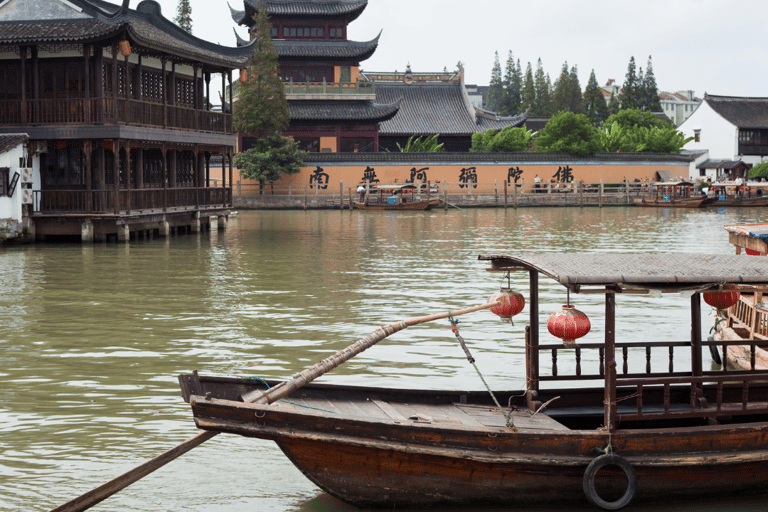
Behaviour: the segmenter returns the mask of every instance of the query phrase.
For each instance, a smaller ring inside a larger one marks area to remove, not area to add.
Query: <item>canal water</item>
[[[46,511],[117,476],[197,433],[190,410],[180,397],[176,375],[197,370],[205,374],[286,378],[389,322],[483,303],[505,281],[476,259],[478,254],[557,252],[732,253],[723,224],[768,222],[768,209],[689,210],[615,207],[607,208],[452,209],[427,212],[244,211],[229,222],[228,230],[122,244],[25,246],[0,250],[0,511]],[[99,511],[356,511],[322,492],[302,476],[272,443],[222,434],[92,509]],[[321,382],[429,389],[449,388],[482,389],[481,381],[457,344],[446,320],[410,328],[389,338],[322,378]],[[528,308],[513,325],[498,322],[488,311],[462,317],[461,330],[486,380],[495,388],[524,388],[523,338]],[[689,299],[667,294],[662,298],[631,296],[617,298],[617,339],[682,341],[689,336]],[[541,320],[565,303],[564,289],[543,280]],[[572,303],[595,319],[602,319],[602,296],[572,296]],[[710,510],[760,510],[765,502],[740,500]],[[527,294],[527,274],[513,277],[512,285]],[[586,339],[600,340],[603,334],[600,320]],[[710,502],[673,510],[709,510]]]

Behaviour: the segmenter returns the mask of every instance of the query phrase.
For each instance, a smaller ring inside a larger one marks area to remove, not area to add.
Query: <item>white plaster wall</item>
[[[0,196],[0,219],[12,219],[16,221],[21,221],[22,214],[21,191],[21,180],[20,178],[11,197],[4,196]],[[22,155],[23,147],[24,146],[20,145],[15,148],[0,155],[0,167],[10,167],[9,177],[11,180],[15,172],[19,172],[19,159]]]
[[[700,129],[700,142],[691,141],[683,148],[687,150],[709,150],[709,159],[719,159],[728,160],[741,158],[737,155],[738,145],[738,131],[737,127],[725,119],[716,112],[704,101],[690,117],[677,128],[687,137],[694,137],[694,129]]]

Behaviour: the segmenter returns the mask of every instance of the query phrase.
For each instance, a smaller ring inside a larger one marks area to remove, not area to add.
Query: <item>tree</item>
[[[552,113],[551,89],[547,75],[544,72],[541,59],[539,57],[538,61],[537,68],[534,78],[534,82],[535,98],[533,107],[531,111],[532,116],[549,117]]]
[[[266,182],[273,183],[284,174],[294,174],[300,172],[300,168],[304,165],[304,152],[299,150],[298,145],[292,138],[282,136],[276,133],[259,139],[254,147],[246,151],[236,154],[233,159],[233,164],[239,168],[242,176],[251,179],[257,180],[262,183]]]
[[[253,57],[249,66],[247,80],[239,84],[240,91],[234,106],[233,121],[234,127],[238,132],[254,134],[258,136],[270,136],[286,128],[289,123],[289,112],[283,84],[278,75],[278,56],[270,36],[271,29],[264,0],[259,1],[256,22],[256,41]]]
[[[520,109],[522,78],[519,69],[519,60],[516,66],[511,49],[508,54],[504,79],[504,85],[505,95],[504,108],[500,109],[499,113],[503,115],[514,115]]]
[[[552,94],[552,108],[554,112],[567,111],[571,111],[568,107],[569,70],[567,60],[562,66],[560,75],[555,81]]]
[[[498,52],[496,50],[494,64],[492,70],[486,101],[486,105],[487,109],[493,112],[499,112],[503,105],[504,97],[501,69]]]
[[[444,143],[438,143],[439,134],[435,134],[424,138],[412,135],[408,140],[404,148],[397,143],[396,144],[401,153],[433,153],[444,152]]]
[[[619,112],[621,108],[621,105],[619,100],[614,93],[612,93],[608,105],[608,112],[610,116]]]
[[[639,85],[637,81],[636,67],[633,55],[630,59],[622,90],[623,95],[621,99],[621,109],[635,109],[640,107],[640,101],[638,97],[638,91]]]
[[[748,179],[760,179],[758,178],[768,179],[768,163],[762,163],[754,166],[749,170]]]
[[[177,15],[174,19],[174,22],[181,28],[187,32],[191,34],[192,32],[191,8],[189,0],[179,0],[177,7]]]
[[[657,118],[652,112],[635,109],[625,109],[627,110],[622,110],[608,117],[608,118],[604,124],[611,125],[616,122],[625,127],[643,127],[647,128],[656,127],[662,127],[671,124]]]
[[[469,152],[522,152],[527,150],[531,146],[532,136],[532,131],[524,127],[516,127],[508,126],[497,132],[493,129],[483,132],[473,134],[472,139],[472,146]]]
[[[525,77],[523,81],[523,84],[521,96],[521,105],[519,113],[522,113],[529,109],[533,110],[534,104],[536,100],[536,92],[532,70],[530,61],[527,66]],[[532,111],[530,115],[534,115]]]
[[[643,81],[643,92],[644,96],[643,103],[644,109],[653,112],[661,112],[663,111],[660,100],[652,65],[652,59],[649,55],[645,75]]]
[[[569,72],[567,92],[566,99],[567,97],[569,111],[577,113],[584,113],[582,93],[578,76],[577,66],[573,66]]]
[[[602,150],[606,152],[638,152],[661,153],[679,153],[682,149],[693,137],[687,138],[681,132],[677,131],[673,124],[657,119],[652,112],[633,109],[627,109],[619,112],[609,117],[604,124],[601,135]]]
[[[588,118],[583,114],[576,114],[572,112],[561,112],[554,115],[539,133],[535,143],[537,152],[549,152],[564,153],[579,156],[590,156],[600,150],[600,134],[597,128],[591,125]]]
[[[592,70],[586,87],[584,92],[583,101],[583,106],[584,112],[592,125],[597,127],[602,126],[603,122],[609,117],[608,108],[603,93],[597,82],[594,70]]]

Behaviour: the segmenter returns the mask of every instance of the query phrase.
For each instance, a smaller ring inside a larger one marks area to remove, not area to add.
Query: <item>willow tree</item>
[[[288,127],[289,121],[289,112],[283,84],[278,74],[278,55],[270,36],[271,29],[265,0],[259,0],[256,24],[254,53],[247,71],[247,78],[239,84],[239,93],[234,105],[233,119],[234,127],[238,132],[256,135],[261,138],[273,135]]]

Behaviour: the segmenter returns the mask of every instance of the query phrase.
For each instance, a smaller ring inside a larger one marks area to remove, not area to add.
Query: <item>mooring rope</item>
[[[471,354],[463,338],[459,333],[458,325],[459,321],[449,314],[449,320],[452,327],[452,331],[459,342],[469,362],[471,363],[499,410],[503,412],[503,408],[495,396],[493,392],[475,363],[475,360]],[[511,418],[512,409],[510,409],[509,413],[505,415],[507,426],[514,428],[514,425]]]
[[[280,401],[299,407],[315,410],[328,413],[337,414],[337,412],[314,407],[293,402],[283,399],[280,400]],[[265,380],[259,377],[253,376],[244,377],[248,380],[256,380],[265,385],[267,389],[270,389],[271,387]]]

